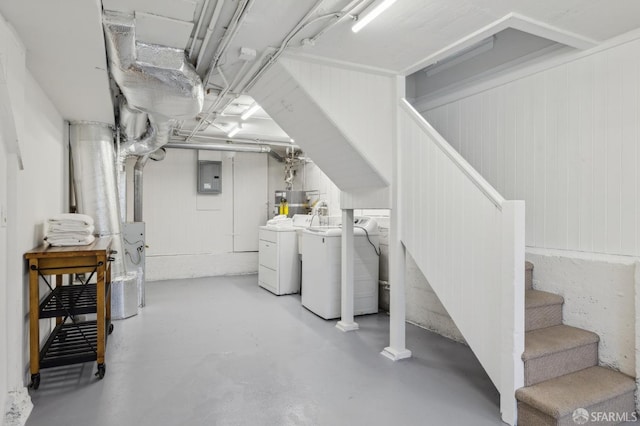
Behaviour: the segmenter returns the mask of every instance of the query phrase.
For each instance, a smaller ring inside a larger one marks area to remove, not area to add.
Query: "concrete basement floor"
[[[277,297],[258,287],[256,275],[152,282],[147,285],[147,306],[136,317],[114,322],[115,329],[108,342],[106,376],[101,382],[94,377],[95,362],[42,370],[42,381],[39,390],[30,392],[35,407],[26,426],[106,426],[245,425],[250,426],[311,425],[316,426],[435,425],[500,425],[499,395],[469,348],[414,326],[407,324],[407,346],[414,353],[412,358],[394,363],[379,354],[388,343],[388,315],[382,314],[356,317],[361,330],[344,334],[335,328],[336,321],[325,321],[301,306],[299,295]]]

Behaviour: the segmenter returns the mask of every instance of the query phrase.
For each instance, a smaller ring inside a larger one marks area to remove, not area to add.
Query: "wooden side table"
[[[107,335],[112,333],[110,295],[111,273],[110,263],[111,245],[111,237],[97,238],[92,244],[84,246],[55,247],[43,245],[26,252],[24,256],[28,261],[29,272],[30,336],[30,356],[31,388],[38,389],[40,382],[40,369],[97,360],[97,375],[101,380],[106,373],[105,350]],[[56,326],[50,334],[42,348],[40,348],[39,321],[46,318],[56,318]],[[78,284],[63,285],[64,274],[85,274],[86,278]],[[40,277],[48,285],[48,291],[41,300],[39,287]],[[96,313],[96,320],[82,321],[76,316]],[[50,276],[55,276],[55,284],[50,283]],[[94,275],[97,277],[96,283],[90,283]]]

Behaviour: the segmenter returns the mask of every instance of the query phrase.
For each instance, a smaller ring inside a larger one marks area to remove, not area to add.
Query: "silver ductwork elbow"
[[[174,119],[187,119],[195,117],[202,109],[204,98],[203,84],[192,65],[188,61],[183,50],[168,47],[135,42],[135,21],[134,16],[105,10],[103,18],[107,50],[111,74],[131,107],[137,110]]]
[[[125,133],[125,141],[120,148],[120,159],[133,155],[139,156],[149,154],[167,143],[175,120],[193,118],[202,110],[204,99],[203,84],[192,65],[188,61],[183,50],[168,47],[136,42],[134,16],[112,11],[104,11],[103,22],[110,71],[126,100],[125,108],[121,107],[120,124]],[[148,115],[149,125],[144,133],[140,131],[140,123],[145,122]]]
[[[147,131],[149,125],[148,114],[144,112],[135,110],[130,107],[124,98],[121,98],[119,105],[119,113],[120,135],[124,141],[131,141],[140,139]]]

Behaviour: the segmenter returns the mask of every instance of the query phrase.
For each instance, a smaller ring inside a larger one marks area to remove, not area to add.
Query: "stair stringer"
[[[250,89],[249,93],[278,124],[304,150],[340,190],[349,192],[368,191],[378,188],[385,188],[389,186],[389,180],[370,160],[362,150],[362,146],[354,144],[335,121],[282,63],[277,61],[265,72],[260,80]]]

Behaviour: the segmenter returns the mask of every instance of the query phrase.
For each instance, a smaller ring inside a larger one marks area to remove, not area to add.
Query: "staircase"
[[[533,426],[591,424],[606,425],[635,420],[635,382],[632,378],[610,369],[598,366],[598,335],[589,331],[562,324],[562,312],[563,298],[558,295],[532,289],[533,264],[526,262],[525,273],[525,350],[522,356],[524,364],[524,387],[515,391],[518,404],[518,425],[523,426]]]

